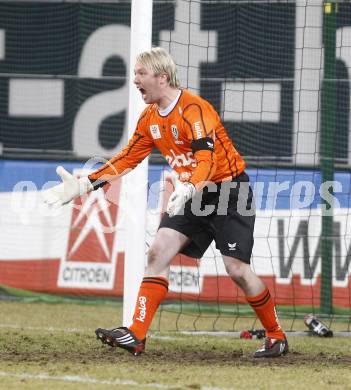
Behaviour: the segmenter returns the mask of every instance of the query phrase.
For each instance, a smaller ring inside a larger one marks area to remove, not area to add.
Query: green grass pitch
[[[56,304],[0,301],[0,389],[75,389],[126,389],[130,390],[153,389],[203,390],[254,389],[299,389],[307,387],[311,389],[351,389],[351,337],[336,337],[329,339],[314,337],[289,337],[291,352],[283,358],[266,360],[256,360],[251,357],[252,352],[261,344],[262,340],[243,340],[236,337],[212,336],[207,334],[187,335],[171,331],[151,332],[145,353],[136,358],[125,351],[104,346],[95,338],[94,329],[99,326],[114,327],[121,324],[121,304],[89,305],[70,303],[60,303]],[[167,320],[171,326],[175,317],[164,312],[162,316],[162,327],[167,328]]]

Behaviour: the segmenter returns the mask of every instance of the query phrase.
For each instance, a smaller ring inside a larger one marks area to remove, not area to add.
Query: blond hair
[[[136,62],[152,70],[156,76],[157,75],[166,74],[168,77],[169,84],[171,87],[180,88],[180,82],[177,74],[177,70],[176,65],[172,57],[167,51],[160,47],[153,47],[150,51],[146,51],[139,54],[136,59]]]

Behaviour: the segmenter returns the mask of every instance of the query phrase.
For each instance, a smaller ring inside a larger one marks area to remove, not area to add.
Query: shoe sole
[[[264,354],[256,356],[254,353],[253,356],[255,358],[277,358],[285,355],[289,352],[288,348],[287,350],[285,350],[279,354],[265,355]]]

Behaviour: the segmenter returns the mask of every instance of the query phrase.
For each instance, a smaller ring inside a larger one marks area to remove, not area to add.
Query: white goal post
[[[124,198],[126,202],[124,211],[126,235],[124,273],[123,312],[123,325],[128,327],[131,323],[139,287],[143,277],[146,261],[146,222],[147,200],[148,170],[148,159],[145,160],[129,174],[123,177],[123,184]],[[128,128],[128,139],[133,135],[138,118],[145,106],[133,82],[134,76],[134,69],[135,59],[138,53],[150,49],[152,41],[152,0],[132,0],[131,9],[130,61],[129,76]]]

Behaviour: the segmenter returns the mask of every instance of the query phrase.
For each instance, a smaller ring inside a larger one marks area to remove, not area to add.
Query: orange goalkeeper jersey
[[[100,185],[116,174],[120,175],[137,166],[144,158],[150,154],[154,146],[158,148],[172,169],[176,171],[181,181],[189,181],[195,185],[205,181],[220,182],[240,175],[245,167],[245,162],[237,151],[222,124],[219,116],[211,104],[202,98],[192,94],[186,90],[182,90],[179,99],[171,112],[166,116],[161,115],[156,104],[148,105],[139,118],[135,132],[127,145],[114,157],[107,163],[91,174],[89,178],[95,186]]]

